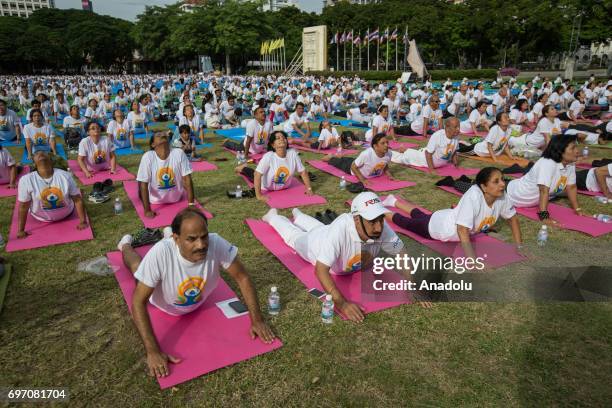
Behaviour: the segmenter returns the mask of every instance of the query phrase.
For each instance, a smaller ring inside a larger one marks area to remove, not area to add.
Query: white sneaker
[[[394,207],[397,201],[397,199],[393,194],[389,194],[382,203],[385,207]]]
[[[278,212],[277,209],[273,208],[271,208],[261,219],[267,223],[270,223],[271,218],[275,216],[278,216]]]
[[[127,245],[131,245],[133,241],[133,236],[128,234],[123,236],[117,245],[118,250],[121,251],[122,251],[123,246],[127,244]]]
[[[163,230],[163,235],[164,239],[167,239],[172,237],[173,235],[172,229],[170,226],[166,226]]]

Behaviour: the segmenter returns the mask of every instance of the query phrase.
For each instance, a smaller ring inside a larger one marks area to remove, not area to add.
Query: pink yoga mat
[[[268,346],[258,339],[252,340],[249,333],[250,327],[250,319],[248,315],[227,319],[215,303],[236,297],[236,295],[221,277],[217,287],[197,310],[182,316],[172,316],[149,304],[148,309],[154,333],[163,352],[182,359],[181,363],[169,365],[170,373],[166,378],[157,378],[161,388],[165,389],[227,366],[271,351],[281,347],[282,343],[278,339]],[[115,275],[127,305],[131,312],[135,280],[130,271],[123,265],[121,252],[115,251],[107,254],[110,263],[119,267]],[[150,247],[137,248],[139,254],[144,255]]]
[[[392,149],[396,150],[402,148],[406,149],[419,147],[419,145],[417,144],[407,142],[403,142],[391,140],[389,140],[388,145],[390,149]]]
[[[115,174],[111,174],[109,170],[104,170],[93,173],[93,178],[87,178],[84,173],[81,169],[76,160],[69,160],[68,164],[73,173],[83,185],[92,185],[98,182],[102,182],[107,179],[112,179],[114,182],[119,181],[133,180],[135,176],[127,171],[126,169],[118,165],[116,166],[116,170]]]
[[[576,168],[585,169],[590,169],[592,168],[592,164],[590,163],[577,163],[579,162],[575,163]]]
[[[304,146],[291,144],[289,148],[294,148],[294,149],[303,151],[317,153],[327,155],[332,154],[338,156],[345,156],[355,154],[359,151],[350,149],[343,149],[339,154],[336,148],[331,148],[323,149],[319,150],[305,147]]]
[[[419,135],[406,135],[396,134],[396,137],[402,137],[411,138],[415,140],[422,141],[428,140],[427,139],[427,137]]]
[[[272,208],[283,209],[304,206],[326,204],[327,202],[324,197],[317,195],[308,196],[305,194],[306,188],[301,182],[293,178],[290,185],[287,189],[275,191],[266,191],[263,194],[269,197],[267,203],[268,206]],[[241,176],[250,188],[253,188],[254,184],[245,176],[241,174]]]
[[[477,257],[485,257],[485,263],[488,267],[495,268],[525,260],[526,258],[517,252],[515,246],[484,234],[478,234],[471,237],[472,245]],[[389,222],[389,226],[395,231],[407,236],[439,253],[444,256],[456,258],[466,256],[459,242],[443,242],[436,240],[427,239],[413,232],[401,228],[392,222]],[[405,212],[395,207],[388,209],[405,216],[409,216]],[[426,213],[431,213],[429,210],[419,207],[420,210]],[[385,200],[386,196],[380,196],[381,200]]]
[[[382,176],[368,179],[371,184],[369,189],[376,192],[385,191],[398,190],[402,188],[414,186],[416,185],[416,183],[402,180],[391,180],[385,175]],[[313,167],[327,173],[340,178],[344,176],[347,181],[351,183],[357,183],[358,181],[357,177],[345,173],[339,169],[330,165],[326,162],[315,160],[311,160],[307,162]]]
[[[461,132],[460,136],[477,137],[485,137],[489,134],[488,133],[487,131],[478,131],[475,133],[472,131],[468,131],[470,132]]]
[[[605,223],[598,221],[592,217],[576,215],[572,209],[549,202],[548,209],[551,218],[559,221],[559,228],[581,232],[589,235],[595,237],[601,236],[606,234],[612,232],[612,223]],[[516,208],[516,212],[534,221],[540,222],[538,215],[538,207],[519,208]],[[448,186],[438,186],[438,188],[461,197],[463,195],[453,188]]]
[[[35,219],[28,213],[25,230],[29,235],[22,239],[17,239],[18,227],[18,215],[19,203],[17,200],[13,213],[6,251],[11,252],[51,246],[54,245],[93,239],[93,232],[90,225],[84,230],[78,230],[79,219],[75,210],[70,216],[63,220],[51,223],[43,222]]]
[[[16,196],[17,194],[17,188],[11,189],[8,188],[8,184],[9,183],[0,185],[0,198]],[[24,166],[22,171],[21,173],[17,175],[16,184],[16,188],[17,186],[20,178],[25,175],[29,173],[30,169],[29,166]]]
[[[195,172],[203,172],[217,170],[218,168],[216,165],[205,161],[192,161],[191,164],[192,170]]]
[[[443,177],[450,176],[454,178],[460,177],[462,175],[468,176],[477,174],[481,170],[476,168],[458,168],[453,165],[446,165],[435,169],[438,175]],[[430,171],[428,167],[410,166],[406,166],[408,167],[425,173],[430,174]]]
[[[304,284],[307,290],[314,288],[324,291],[322,286],[315,274],[314,266],[303,259],[285,243],[281,237],[270,225],[263,221],[252,219],[248,219],[245,221],[258,241],[267,249],[299,280]],[[408,299],[393,302],[377,300],[375,295],[367,294],[363,293],[361,280],[363,273],[354,273],[350,274],[340,275],[330,274],[337,287],[345,298],[351,302],[359,304],[365,308],[366,313],[370,313],[404,304],[411,303]]]
[[[158,228],[171,225],[172,221],[178,212],[187,207],[189,202],[185,199],[173,204],[151,204],[151,209],[158,214],[153,218],[147,218],[144,214],[144,208],[138,194],[138,181],[125,181],[123,186],[139,217],[143,222],[144,226],[148,228]],[[205,210],[200,203],[196,201],[196,207],[200,209],[205,215],[209,219],[213,218],[212,214]]]
[[[263,156],[263,154],[259,153],[257,154],[249,154],[249,160],[251,160],[252,159],[254,163],[258,163],[261,159]],[[223,149],[231,153],[235,156],[236,156],[237,152],[232,150],[225,147],[223,147]]]

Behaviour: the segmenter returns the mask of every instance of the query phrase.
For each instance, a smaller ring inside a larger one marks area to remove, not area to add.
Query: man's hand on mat
[[[253,322],[250,329],[251,338],[254,339],[258,336],[264,343],[268,344],[273,342],[275,336],[271,329],[263,320],[258,320],[260,321]]]
[[[343,314],[350,320],[354,322],[362,322],[364,319],[364,313],[365,309],[359,305],[345,301],[338,305],[338,307]]]
[[[257,200],[259,200],[263,202],[267,202],[269,199],[270,198],[266,195],[260,194],[257,198]]]
[[[149,371],[149,375],[155,377],[166,377],[169,373],[168,366],[168,362],[176,364],[181,362],[181,359],[160,352],[154,353],[147,353],[147,363]]]
[[[153,218],[157,215],[154,211],[150,210],[146,211],[145,212],[145,216],[148,218]]]
[[[8,187],[8,189],[14,189],[16,188],[16,184],[9,184]]]
[[[90,171],[85,171],[84,173],[86,178],[91,178],[93,177],[93,173],[89,172]]]
[[[110,172],[110,174],[115,174],[116,172],[116,170],[115,169],[111,169]]]
[[[365,180],[361,183],[365,186],[363,187],[367,187],[370,188],[372,184],[371,183],[368,179],[363,179]]]
[[[575,211],[576,215],[583,216],[588,216],[588,215],[584,210],[580,209],[576,209]]]
[[[314,194],[312,190],[312,188],[307,189],[305,191],[305,195],[310,196],[312,196]]]
[[[79,230],[83,230],[87,228],[88,226],[88,225],[87,221],[83,221],[85,222],[81,222],[77,225],[77,229]]]
[[[19,239],[22,239],[28,236],[29,234],[28,232],[24,231],[19,231],[17,235],[18,240]]]

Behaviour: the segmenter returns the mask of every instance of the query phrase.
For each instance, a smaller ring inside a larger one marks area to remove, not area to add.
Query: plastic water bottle
[[[5,246],[5,242],[3,237],[1,233],[0,236],[0,249],[4,247]]]
[[[336,150],[337,155],[339,156],[341,155],[343,151],[342,146],[343,145],[339,144]]]
[[[236,190],[236,198],[242,198],[242,187],[239,185],[237,185]]]
[[[538,246],[542,247],[546,245],[548,238],[548,229],[546,225],[542,225],[541,228],[538,233],[537,238],[537,242]]]
[[[268,313],[271,315],[278,315],[280,311],[280,297],[278,293],[277,288],[276,286],[272,286],[271,289],[268,299]]]
[[[244,152],[240,151],[238,151],[237,154],[237,160],[239,165],[244,164],[246,160],[245,161],[245,156]]]
[[[585,145],[582,151],[582,156],[584,157],[588,157],[589,155],[589,150],[588,146]]]
[[[330,324],[333,323],[334,311],[334,305],[331,294],[327,294],[324,301],[322,305],[322,310],[321,314],[322,322],[326,324]]]
[[[605,214],[597,214],[593,216],[593,217],[599,221],[605,223],[610,223],[612,220],[610,216]]]
[[[118,197],[115,199],[114,206],[114,211],[115,215],[120,215],[123,211],[122,204],[119,198]]]
[[[607,204],[611,202],[611,201],[608,200],[607,197],[603,196],[596,196],[595,198],[598,203],[603,204]]]
[[[347,185],[347,184],[346,180],[344,176],[342,176],[339,184],[340,190],[345,190]]]

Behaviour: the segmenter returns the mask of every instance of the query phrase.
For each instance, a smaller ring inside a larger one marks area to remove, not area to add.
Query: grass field
[[[612,370],[612,306],[608,303],[441,303],[428,310],[410,304],[369,315],[361,325],[336,320],[332,326],[320,323],[320,305],[286,269],[255,240],[242,221],[248,217],[261,217],[268,207],[253,199],[229,200],[224,193],[242,180],[233,174],[234,161],[219,162],[217,172],[193,173],[197,197],[215,216],[209,227],[237,245],[257,287],[260,301],[264,305],[271,285],[278,285],[282,300],[282,313],[269,321],[284,344],[281,349],[225,368],[164,391],[144,371],[143,349],[114,276],[99,277],[75,271],[77,263],[110,252],[124,233],[135,231],[142,225],[121,187],[111,197],[121,197],[125,213],[115,217],[111,201],[101,205],[86,204],[96,240],[4,255],[15,266],[0,319],[0,385],[27,387],[69,387],[73,406],[309,406],[609,406],[612,396],[610,377]],[[530,277],[540,268],[612,264],[612,235],[596,238],[569,231],[552,231],[547,247],[541,248],[534,243],[539,224],[522,217],[520,221],[530,260],[503,268],[511,276]],[[437,178],[414,171],[392,167],[393,175],[417,182],[417,186],[402,190],[400,195],[432,210],[450,207],[458,198],[432,187]],[[344,201],[353,195],[338,189],[338,180],[315,170],[318,179],[313,183],[314,191],[328,198],[329,205],[302,209],[309,214],[328,208],[344,212]],[[7,237],[14,198],[0,199],[0,232]],[[591,197],[579,196],[581,206],[590,213],[610,212],[610,206],[599,204]],[[232,157],[219,148],[221,139],[209,134],[216,146],[203,152],[208,161],[215,157]],[[119,157],[119,163],[135,175],[140,157]],[[499,235],[508,242],[511,230],[502,222]],[[412,251],[423,251],[423,247],[402,236]],[[609,150],[591,149],[593,158],[604,157]],[[483,167],[483,162],[469,161],[469,167]],[[301,153],[303,160],[317,155]]]

